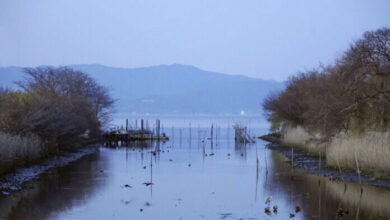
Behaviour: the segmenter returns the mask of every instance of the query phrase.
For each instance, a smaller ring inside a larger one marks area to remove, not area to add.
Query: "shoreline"
[[[26,188],[25,183],[39,178],[40,175],[46,172],[50,169],[65,166],[70,163],[78,160],[85,156],[93,153],[98,151],[99,144],[95,144],[80,148],[76,151],[72,152],[66,152],[58,156],[55,156],[44,159],[41,161],[29,166],[16,168],[14,172],[8,173],[0,176],[0,195],[8,196],[13,192],[22,190]]]
[[[270,134],[259,137],[260,139],[270,143],[266,145],[267,148],[278,152],[287,157],[291,161],[293,157],[292,162],[293,166],[304,170],[312,174],[327,177],[333,181],[342,181],[358,183],[374,186],[383,187],[390,187],[390,179],[372,179],[370,176],[364,175],[359,176],[356,172],[349,170],[341,170],[341,173],[338,169],[331,168],[326,165],[326,159],[321,157],[321,159],[317,156],[313,156],[299,149],[291,147],[285,146],[281,146],[279,138],[274,134]]]

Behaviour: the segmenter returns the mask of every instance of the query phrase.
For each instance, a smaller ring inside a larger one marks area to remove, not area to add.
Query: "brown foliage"
[[[319,131],[328,137],[345,129],[368,130],[385,130],[389,128],[390,116],[390,28],[384,28],[364,33],[362,38],[353,43],[343,56],[337,60],[334,64],[327,67],[322,67],[317,70],[304,72],[290,78],[284,91],[279,94],[271,94],[263,103],[263,107],[269,120],[277,127],[284,124],[304,126],[310,130]]]
[[[92,78],[81,72],[64,67],[57,68],[47,67],[41,68],[31,68],[25,69],[26,74],[26,78],[17,84],[25,91],[19,91],[15,92],[5,90],[0,93],[0,131],[17,134],[25,134],[32,133],[37,135],[46,143],[50,146],[58,146],[63,149],[74,145],[74,143],[81,139],[80,135],[87,131],[91,136],[98,135],[101,126],[106,122],[108,112],[114,101],[109,97],[107,89],[97,84]]]

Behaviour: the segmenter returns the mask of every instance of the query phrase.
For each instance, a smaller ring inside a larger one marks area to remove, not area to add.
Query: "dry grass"
[[[307,141],[311,139],[312,137],[305,129],[299,126],[297,127],[289,127],[285,129],[284,130],[283,132],[282,143],[287,146],[296,147],[305,145]]]
[[[327,164],[330,166],[336,167],[338,162],[342,168],[356,169],[355,152],[356,152],[360,170],[375,172],[379,174],[390,174],[390,134],[387,132],[367,132],[359,135],[355,134],[340,134],[333,138],[327,149],[326,156],[327,154]]]
[[[288,128],[284,129],[281,141],[283,145],[291,147],[295,147],[303,150],[309,153],[318,155],[319,152],[325,153],[325,144],[320,142],[319,139],[319,135],[312,135],[308,133],[305,129],[300,126],[292,128]]]
[[[42,149],[42,144],[40,140],[37,136],[32,135],[27,137],[23,137],[16,135],[12,135],[0,132],[0,174],[8,171],[14,167],[18,165],[22,165],[26,163],[37,159],[41,157]]]

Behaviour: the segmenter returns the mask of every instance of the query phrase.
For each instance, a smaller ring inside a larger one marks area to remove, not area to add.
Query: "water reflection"
[[[268,194],[280,194],[284,199],[289,201],[289,212],[296,214],[294,210],[298,205],[302,211],[302,218],[309,219],[390,219],[390,190],[386,188],[363,185],[335,180],[331,178],[321,177],[309,174],[307,172],[297,169],[292,170],[289,161],[283,156],[276,152],[271,152],[272,162],[272,169],[273,175],[270,175],[270,183],[266,187]]]
[[[94,195],[106,182],[109,175],[103,172],[105,160],[98,152],[91,155],[86,156],[79,161],[70,164],[64,168],[51,169],[49,173],[44,174],[39,181],[35,181],[27,183],[28,189],[21,192],[14,193],[11,197],[0,197],[0,217],[10,219],[48,219],[52,214],[65,211],[81,205],[89,201]]]
[[[251,145],[235,144],[233,136],[228,129],[218,128],[213,143],[207,139],[208,135],[196,128],[172,128],[171,141],[159,144],[155,142],[134,142],[127,146],[102,147],[99,153],[87,157],[66,167],[54,170],[44,176],[38,181],[29,183],[33,188],[7,197],[0,197],[0,217],[12,219],[192,219],[288,219],[364,219],[390,218],[390,193],[388,189],[334,181],[327,178],[315,176],[298,169],[292,169],[290,161],[280,154],[266,149],[264,141]]]
[[[247,143],[242,143],[236,142],[234,143],[235,149],[235,154],[237,158],[240,158],[245,161],[247,160],[247,148],[253,148],[257,146],[255,144]]]

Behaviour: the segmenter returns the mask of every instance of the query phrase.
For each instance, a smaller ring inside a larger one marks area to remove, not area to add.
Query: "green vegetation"
[[[328,165],[352,168],[356,167],[356,160],[363,162],[359,164],[366,170],[390,173],[390,165],[385,158],[390,158],[390,139],[388,133],[390,129],[390,28],[383,28],[375,31],[366,32],[361,39],[354,42],[346,52],[331,65],[300,73],[290,78],[284,91],[270,95],[265,100],[263,104],[268,119],[272,125],[271,130],[280,131],[286,138],[300,144],[304,148],[313,147],[313,141],[318,148],[317,152],[326,151]],[[294,135],[288,134],[297,130],[304,129],[298,133],[305,135]],[[379,136],[381,144],[376,143]]]
[[[108,121],[108,113],[114,101],[109,97],[107,88],[98,85],[92,78],[83,73],[64,67],[56,68],[45,67],[41,68],[31,68],[25,69],[26,76],[24,80],[16,83],[21,87],[19,91],[0,89],[0,173],[6,172],[18,165],[23,165],[46,156],[60,153],[62,151],[73,150],[81,145],[85,141],[97,137],[100,133],[100,128]]]

